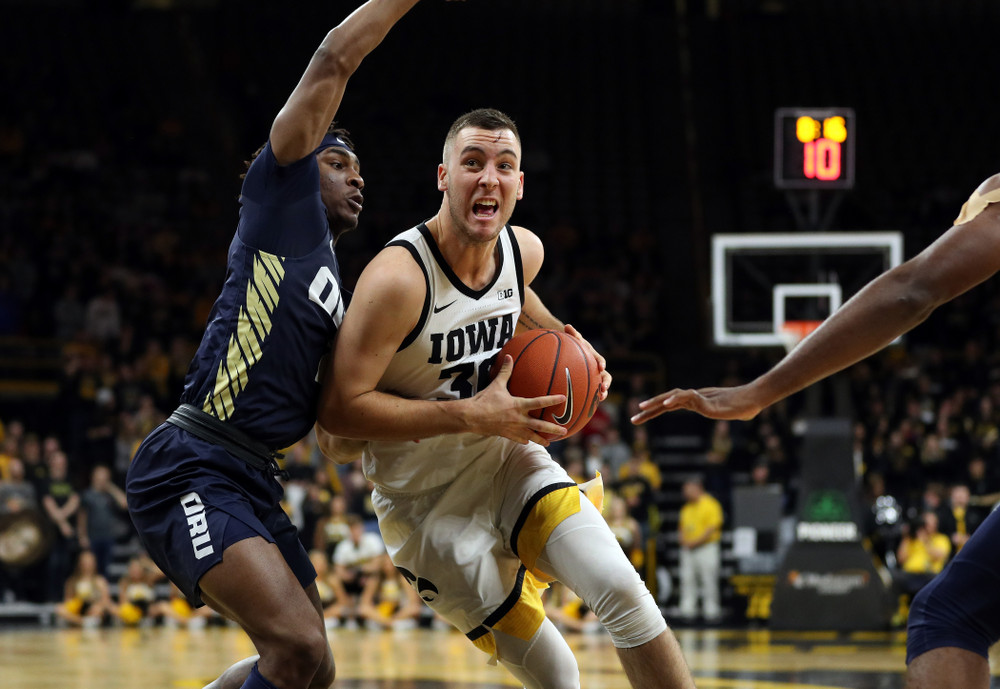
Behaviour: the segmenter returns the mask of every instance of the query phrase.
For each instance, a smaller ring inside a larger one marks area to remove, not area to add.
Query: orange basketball
[[[508,341],[499,353],[491,371],[491,379],[496,377],[505,354],[513,357],[513,368],[507,387],[511,395],[519,397],[535,397],[554,394],[564,394],[567,398],[566,404],[533,411],[533,416],[564,426],[568,430],[563,439],[581,430],[591,418],[597,406],[601,379],[596,359],[576,338],[564,332],[544,329],[538,329],[523,333]]]

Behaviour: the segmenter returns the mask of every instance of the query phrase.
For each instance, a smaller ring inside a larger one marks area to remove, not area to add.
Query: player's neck
[[[448,265],[459,279],[473,290],[480,290],[492,281],[498,268],[497,251],[497,238],[484,242],[473,241],[452,224],[446,213],[439,213],[426,223]]]

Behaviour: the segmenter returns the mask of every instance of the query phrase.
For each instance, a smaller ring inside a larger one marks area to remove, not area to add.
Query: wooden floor
[[[0,684],[7,689],[200,689],[230,663],[254,652],[241,630],[219,626],[195,631],[165,628],[80,630],[0,627]],[[678,636],[701,689],[900,689],[905,656],[903,633],[805,633],[735,630],[678,630]],[[384,632],[336,630],[329,632],[338,668],[337,688],[350,689],[494,689],[517,686],[502,668],[487,666],[487,658],[458,633],[422,629]],[[613,648],[606,634],[568,636],[580,663],[583,689],[628,689]]]

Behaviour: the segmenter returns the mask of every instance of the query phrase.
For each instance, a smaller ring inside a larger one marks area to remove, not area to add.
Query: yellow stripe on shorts
[[[545,616],[544,608],[541,597],[541,591],[547,588],[547,584],[538,581],[530,572],[526,572],[521,590],[520,597],[511,610],[492,626],[492,628],[514,637],[527,641],[531,639],[540,627]]]
[[[545,617],[544,607],[541,598],[541,592],[548,586],[534,577],[522,567],[514,590],[506,602],[485,621],[484,625],[470,632],[467,636],[477,648],[492,656],[496,654],[495,640],[492,631],[496,630],[525,641],[530,640],[540,627]]]
[[[574,482],[567,484],[555,484],[544,489],[537,494],[527,503],[512,532],[511,545],[514,552],[524,564],[526,568],[542,580],[550,579],[544,573],[538,572],[535,568],[536,561],[554,528],[568,517],[580,511],[580,489]]]
[[[549,485],[537,493],[527,502],[512,531],[511,538],[511,548],[524,565],[513,590],[507,600],[479,627],[466,635],[476,647],[492,656],[496,655],[496,647],[492,629],[525,641],[530,640],[540,627],[545,617],[541,594],[551,579],[547,574],[535,570],[536,561],[555,527],[568,517],[580,511],[580,488],[575,482]]]

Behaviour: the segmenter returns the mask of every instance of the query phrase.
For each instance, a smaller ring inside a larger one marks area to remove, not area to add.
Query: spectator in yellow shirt
[[[683,485],[683,494],[686,501],[680,512],[678,531],[680,547],[680,607],[679,614],[681,618],[694,619],[697,615],[698,602],[701,598],[703,616],[706,622],[715,623],[722,617],[719,599],[719,573],[721,561],[720,545],[723,516],[721,505],[713,496],[706,492],[701,478],[690,478]]]
[[[950,557],[952,544],[948,536],[939,531],[939,518],[934,511],[925,511],[919,521],[910,526],[910,534],[902,540],[897,550],[897,561],[902,573],[898,580],[903,592],[912,595],[929,582],[937,574],[941,572]]]
[[[658,467],[650,458],[647,450],[634,450],[630,458],[620,469],[617,478],[608,485],[609,491],[625,500],[629,515],[639,523],[643,541],[649,536],[651,522],[656,523],[655,491],[659,489],[662,482]]]
[[[648,450],[634,450],[631,456],[627,462],[621,466],[618,472],[618,480],[624,480],[634,476],[640,476],[645,479],[653,490],[659,490],[662,483],[662,479],[660,471],[656,463],[652,461]]]

